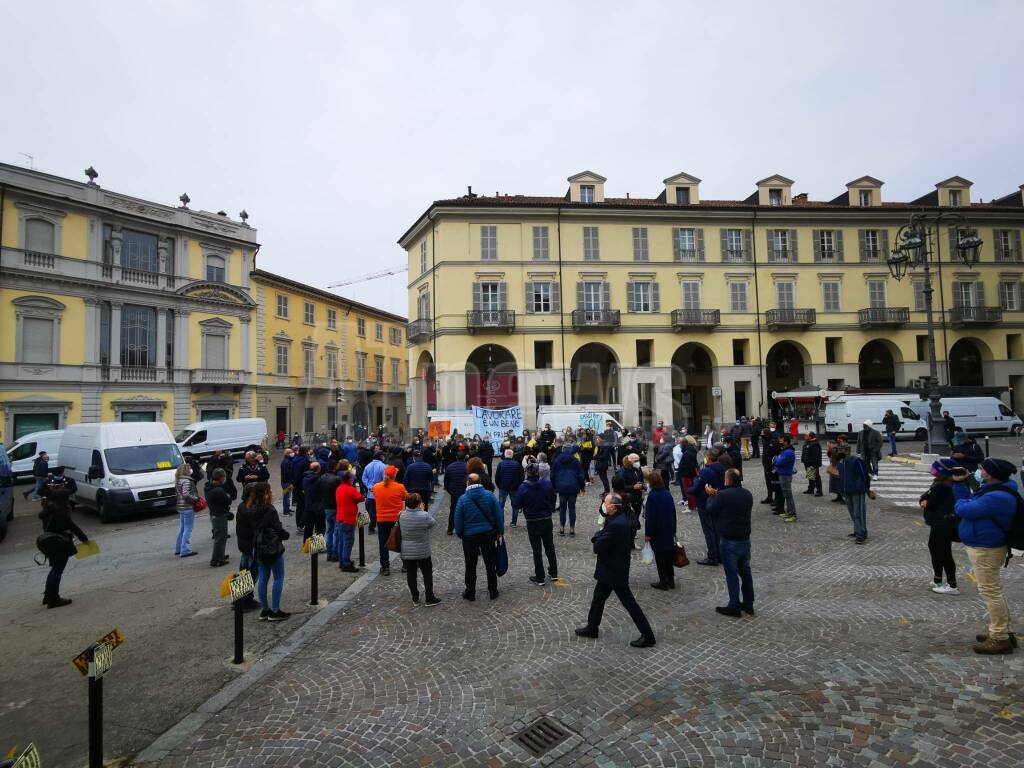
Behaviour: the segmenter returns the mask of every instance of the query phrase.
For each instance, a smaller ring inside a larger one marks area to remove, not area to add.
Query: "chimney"
[[[792,201],[794,205],[808,205],[808,193],[799,193],[793,197],[793,201]]]

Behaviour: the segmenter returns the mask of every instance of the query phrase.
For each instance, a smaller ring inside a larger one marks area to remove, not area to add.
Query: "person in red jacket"
[[[342,479],[335,493],[336,505],[336,522],[340,529],[340,550],[339,554],[340,570],[346,572],[358,572],[358,568],[353,563],[351,557],[355,534],[358,512],[358,504],[364,501],[364,497],[354,485],[355,473],[350,469],[343,474]]]

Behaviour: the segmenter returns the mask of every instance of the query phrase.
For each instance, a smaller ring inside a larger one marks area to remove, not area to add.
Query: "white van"
[[[539,406],[537,412],[537,431],[542,430],[547,423],[556,432],[560,432],[566,428],[576,429],[580,428],[593,430],[598,435],[606,429],[606,423],[610,421],[616,431],[621,432],[624,428],[621,423],[622,413],[622,407],[618,405],[596,405],[552,406]]]
[[[967,433],[984,434],[1011,434],[1015,428],[1022,424],[1022,420],[999,398],[990,396],[980,397],[945,397],[940,400],[942,412],[948,411],[953,418],[957,429]],[[926,400],[921,407],[927,412],[928,404]]]
[[[475,423],[472,410],[432,410],[427,412],[428,424],[438,422],[449,422],[447,437],[456,432],[465,437],[471,437],[475,430]]]
[[[48,465],[51,470],[59,465],[59,448],[63,430],[49,430],[24,435],[13,443],[6,451],[15,480],[32,476],[33,463],[41,451],[45,451],[48,455]]]
[[[228,451],[233,455],[240,455],[249,450],[264,450],[267,440],[267,428],[264,418],[246,418],[242,419],[203,421],[190,424],[175,435],[175,440],[181,452],[190,454],[201,460],[210,457],[217,450]]]
[[[900,419],[902,423],[896,438],[907,438],[926,439],[927,431],[925,418],[926,410],[916,403],[911,404],[897,397],[885,398],[851,397],[841,396],[825,403],[825,429],[827,434],[832,435],[842,433],[853,434],[861,430],[864,420],[873,420],[874,428],[883,434],[887,432],[883,419],[887,410],[892,410]]]
[[[120,515],[143,511],[166,511],[176,509],[175,470],[183,461],[180,451],[167,425],[162,422],[105,422],[72,425],[65,428],[60,445],[60,457],[67,476],[75,480],[78,487],[76,499],[86,506],[96,509],[102,522],[108,522]]]

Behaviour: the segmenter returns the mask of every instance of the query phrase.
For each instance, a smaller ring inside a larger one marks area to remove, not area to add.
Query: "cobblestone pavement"
[[[871,766],[1008,766],[1024,764],[1024,701],[1020,694],[1024,655],[984,658],[970,652],[973,634],[984,629],[983,608],[970,578],[962,579],[963,596],[932,594],[926,536],[916,511],[882,502],[871,504],[868,545],[853,545],[846,509],[822,499],[798,495],[800,522],[788,525],[755,504],[754,563],[758,616],[731,620],[713,611],[727,599],[721,569],[695,565],[678,572],[679,589],[668,594],[648,588],[654,569],[634,562],[632,584],[658,635],[657,648],[637,651],[627,645],[637,632],[612,597],[599,640],[579,640],[571,631],[584,621],[592,590],[593,557],[588,539],[596,520],[596,493],[590,490],[581,503],[580,536],[555,539],[565,585],[537,588],[526,581],[531,569],[525,527],[509,531],[511,570],[501,581],[500,599],[461,600],[462,551],[443,531],[448,499],[440,498],[434,560],[444,604],[434,609],[412,606],[402,574],[380,577],[313,641],[170,753],[161,766],[691,766],[834,765]],[[572,737],[538,761],[511,738],[543,714],[569,728]],[[697,517],[681,511],[681,533],[693,559],[703,554]],[[1006,572],[1012,611],[1020,615],[1024,571],[1014,563]],[[764,487],[759,478],[750,484],[758,499]],[[968,564],[957,544],[957,565]]]

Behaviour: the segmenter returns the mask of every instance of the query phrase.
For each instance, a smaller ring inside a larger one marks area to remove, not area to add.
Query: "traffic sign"
[[[116,628],[71,660],[83,676],[92,676],[99,677],[109,669],[112,662],[112,651],[124,642],[124,634]],[[107,646],[100,652],[107,655],[101,661],[101,670],[99,674],[94,676],[92,666],[95,659],[95,655],[100,646]]]
[[[89,676],[98,679],[102,677],[112,667],[113,653],[113,647],[110,643],[102,642],[95,646],[93,650],[92,660],[89,666]]]
[[[30,743],[13,764],[12,768],[42,768],[42,764],[40,756],[34,743]]]
[[[229,585],[231,601],[236,601],[254,593],[254,582],[250,570],[242,570],[231,580]]]
[[[326,539],[324,534],[315,534],[304,542],[304,551],[309,555],[325,553],[327,550]]]

